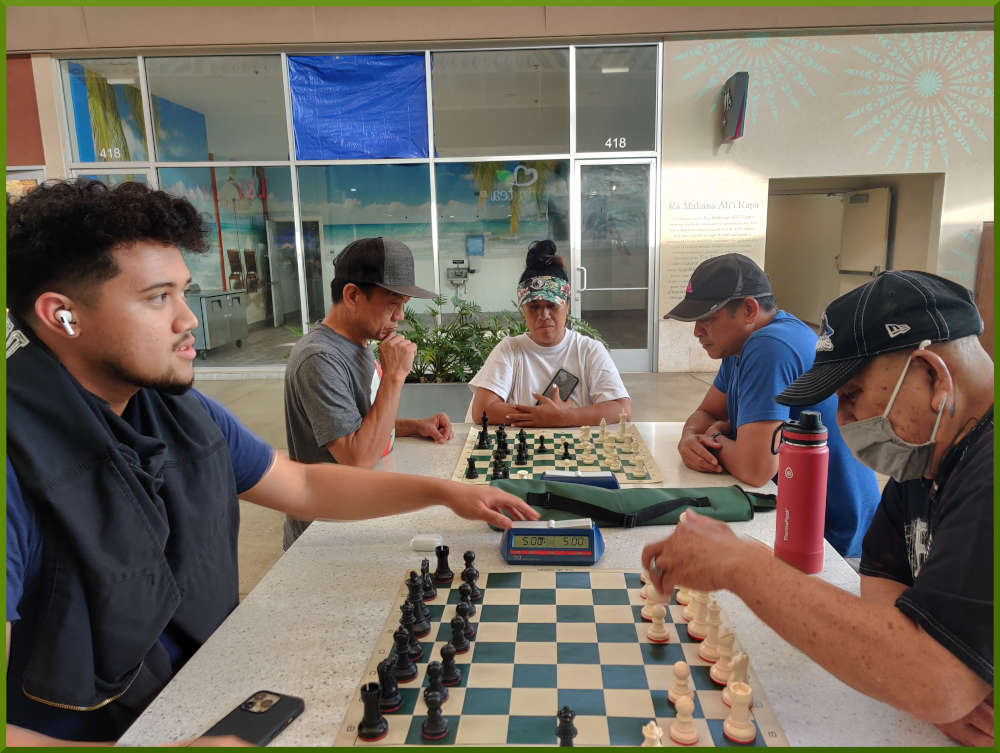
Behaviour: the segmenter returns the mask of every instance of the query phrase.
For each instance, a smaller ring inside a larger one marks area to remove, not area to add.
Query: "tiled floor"
[[[220,401],[236,414],[251,430],[276,447],[286,448],[283,412],[283,386],[280,378],[244,378],[237,380],[214,379],[203,371],[196,379],[196,387],[204,393]],[[638,373],[622,375],[631,396],[635,420],[656,420],[673,421],[684,420],[700,402],[714,375],[705,373],[659,374]],[[240,596],[247,594],[281,555],[281,531],[283,517],[279,513],[241,501],[241,524],[239,542]],[[409,399],[405,389],[401,415],[411,414],[419,401],[426,408],[426,401]],[[451,401],[458,407],[447,409],[453,417],[458,409],[464,415],[465,397],[460,390],[459,395]]]

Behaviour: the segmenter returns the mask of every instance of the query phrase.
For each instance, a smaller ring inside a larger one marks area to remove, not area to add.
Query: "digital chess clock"
[[[503,533],[500,545],[501,553],[507,564],[540,564],[553,565],[570,564],[591,565],[597,562],[604,553],[604,543],[598,526],[589,518],[568,520],[519,521]]]

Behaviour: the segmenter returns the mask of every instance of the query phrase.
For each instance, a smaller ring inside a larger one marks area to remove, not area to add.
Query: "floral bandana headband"
[[[529,279],[518,286],[517,295],[517,304],[519,308],[534,300],[545,300],[553,303],[560,304],[567,302],[569,297],[570,287],[569,283],[561,278],[553,276],[537,276]]]

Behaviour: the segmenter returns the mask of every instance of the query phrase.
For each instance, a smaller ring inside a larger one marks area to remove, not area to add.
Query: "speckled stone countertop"
[[[417,533],[440,533],[451,549],[453,570],[465,549],[475,550],[480,571],[507,567],[498,550],[499,535],[481,523],[459,519],[441,506],[399,516],[360,522],[313,524],[273,568],[120,740],[120,745],[161,745],[196,737],[254,692],[265,689],[303,697],[306,711],[274,741],[279,746],[331,745],[404,576],[429,554],[410,550],[410,538]],[[788,644],[762,622],[739,600],[727,591],[715,594],[751,663],[792,746],[909,746],[949,744],[947,739],[933,727],[849,688]],[[401,439],[379,468],[450,478],[469,427],[458,425],[453,439],[443,446],[416,439]],[[697,473],[683,467],[675,450],[681,423],[636,423],[661,469],[669,488],[735,484],[732,476]],[[651,526],[632,529],[602,529],[607,549],[597,568],[638,570],[641,546],[670,534],[670,526]],[[821,579],[857,594],[860,578],[828,544]],[[731,527],[770,544],[774,537],[774,516],[771,512]]]

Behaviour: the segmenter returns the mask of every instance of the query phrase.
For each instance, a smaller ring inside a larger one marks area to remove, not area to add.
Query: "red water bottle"
[[[828,433],[818,411],[805,410],[800,413],[798,421],[787,421],[778,426],[772,436],[771,452],[779,455],[778,472],[777,513],[774,552],[778,557],[808,574],[819,572],[823,565],[825,514],[829,450],[827,445]],[[774,439],[781,432],[778,451],[774,446]]]

